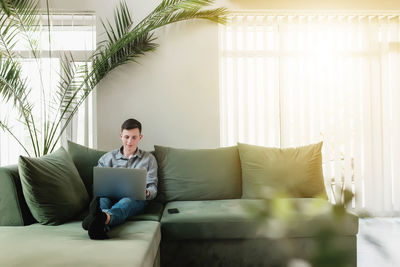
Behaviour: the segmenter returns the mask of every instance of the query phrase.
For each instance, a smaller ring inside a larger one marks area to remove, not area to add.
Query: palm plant
[[[31,54],[39,65],[40,55],[36,38],[38,29],[43,16],[50,22],[50,16],[48,0],[46,12],[42,14],[38,7],[38,0],[2,0],[0,15],[0,94],[4,102],[12,104],[13,108],[18,109],[19,121],[24,124],[29,134],[30,141],[28,146],[14,134],[12,128],[7,122],[6,118],[0,118],[0,128],[11,135],[15,139],[28,155],[41,156],[53,151],[78,109],[99,82],[114,69],[123,64],[130,62],[136,62],[138,57],[156,48],[154,30],[165,25],[185,20],[198,19],[204,19],[219,23],[226,23],[228,11],[224,8],[203,9],[213,4],[214,0],[163,0],[150,14],[134,26],[131,15],[125,2],[121,2],[114,12],[114,23],[101,21],[108,39],[99,43],[95,51],[86,61],[91,63],[78,67],[75,63],[71,53],[66,53],[61,59],[61,68],[60,81],[57,88],[52,88],[53,96],[42,101],[41,106],[43,111],[39,119],[33,111],[35,106],[30,97],[32,90],[29,80],[23,74],[20,61],[25,57],[13,49],[21,36],[28,42]],[[48,42],[51,48],[51,32],[49,28]],[[45,92],[45,84],[41,81],[41,90]],[[49,58],[52,58],[51,49],[49,49]]]

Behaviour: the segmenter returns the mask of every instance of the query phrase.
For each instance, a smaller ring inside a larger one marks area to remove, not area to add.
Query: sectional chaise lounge
[[[19,165],[0,167],[0,266],[231,266],[286,266],[288,259],[299,258],[314,262],[322,253],[319,248],[330,249],[347,262],[349,266],[357,266],[357,247],[358,217],[353,214],[346,212],[338,216],[327,199],[322,177],[321,150],[322,143],[293,149],[280,149],[259,147],[242,144],[234,147],[190,150],[156,146],[154,151],[159,167],[159,196],[147,206],[144,214],[130,218],[129,222],[108,232],[111,239],[103,241],[90,240],[81,226],[81,220],[85,215],[92,191],[93,167],[104,152],[69,142],[67,152],[61,148],[56,152],[41,159],[20,159]],[[69,184],[63,180],[66,176],[57,164],[64,166],[69,161],[74,163],[69,168],[75,170],[81,180]],[[291,194],[270,199],[271,189],[280,187]],[[70,199],[72,192],[81,192],[82,197]],[[179,213],[171,214],[167,212],[172,208],[177,208]],[[62,203],[52,203],[52,199],[59,200],[65,198]],[[60,214],[60,218],[52,219],[53,213]],[[47,178],[41,179],[44,172]]]

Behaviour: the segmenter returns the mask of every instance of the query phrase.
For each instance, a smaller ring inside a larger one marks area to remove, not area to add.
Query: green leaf
[[[60,82],[55,91],[52,98],[48,100],[44,99],[41,105],[45,113],[44,118],[35,118],[32,111],[33,105],[29,102],[31,90],[27,79],[23,77],[20,64],[15,60],[20,57],[13,49],[21,37],[28,42],[31,52],[39,67],[39,57],[37,35],[41,18],[39,12],[37,0],[12,0],[8,1],[1,1],[2,7],[0,15],[0,95],[5,101],[13,103],[14,107],[19,110],[22,121],[28,128],[32,146],[36,156],[49,153],[53,150],[75,114],[90,93],[101,80],[113,70],[119,66],[131,62],[138,62],[139,57],[157,48],[154,30],[165,25],[185,20],[202,19],[220,23],[225,23],[228,12],[225,8],[203,9],[212,5],[215,1],[207,0],[164,0],[147,16],[135,26],[126,2],[122,1],[115,10],[113,21],[101,21],[107,38],[98,44],[97,48],[87,62],[91,62],[91,70],[87,65],[76,68],[72,55],[67,53],[61,60]],[[42,95],[46,95],[41,72],[39,71]],[[49,25],[49,16],[48,1],[46,1],[47,20]],[[56,115],[47,115],[47,109]],[[7,127],[3,125],[2,129],[9,132]],[[37,123],[42,128],[42,132],[38,130]],[[51,39],[51,31],[49,31],[49,43]],[[43,141],[39,147],[39,139]],[[49,57],[52,55],[50,46]]]
[[[6,1],[4,0],[0,0],[1,7],[5,14],[8,16],[11,14],[10,10]]]

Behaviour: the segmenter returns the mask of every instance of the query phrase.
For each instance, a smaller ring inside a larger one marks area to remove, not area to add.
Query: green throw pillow
[[[322,156],[321,154],[322,142],[315,144],[301,147],[281,149],[258,146],[239,143],[238,146],[242,168],[243,186],[243,194],[242,198],[262,198],[267,197],[271,190],[278,190],[276,192],[289,194],[292,197],[309,197],[322,196],[326,198],[322,167]]]
[[[155,146],[155,154],[158,164],[158,174],[159,178],[158,193],[158,200],[164,202],[178,200],[212,200],[219,199],[240,198],[241,194],[241,173],[239,156],[237,147],[230,147],[214,149],[199,149],[195,150],[168,148],[170,147]]]
[[[20,156],[18,166],[24,197],[33,216],[38,222],[42,224],[58,225],[72,219],[79,213],[85,209],[89,202],[88,194],[76,168],[68,153],[62,147],[55,152],[38,158],[33,158]]]
[[[93,167],[97,166],[99,160],[101,156],[108,152],[102,151],[88,148],[88,147],[80,145],[70,141],[68,141],[68,151],[79,173],[79,174],[83,181],[90,198],[92,198],[93,192]]]

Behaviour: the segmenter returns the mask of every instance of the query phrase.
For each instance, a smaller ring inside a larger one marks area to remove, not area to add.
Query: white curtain
[[[36,61],[30,52],[29,45],[24,39],[19,40],[17,44],[14,48],[21,56],[22,71],[28,79],[27,82],[31,87],[30,99],[34,104],[33,112],[39,118],[45,115],[44,108],[41,104],[44,98],[48,103],[54,96],[59,80],[59,75],[62,71],[59,58],[63,56],[64,52],[71,53],[76,64],[83,64],[89,56],[96,46],[96,18],[93,14],[87,13],[53,13],[50,18],[51,44],[52,55],[49,58],[49,51],[47,17],[43,16],[41,28],[36,34],[40,51],[40,59]],[[92,93],[80,108],[64,134],[59,145],[66,145],[66,139],[71,140],[81,144],[93,147],[96,140],[93,132],[95,120],[93,111],[95,107],[95,98]],[[7,122],[11,126],[13,134],[27,147],[31,147],[30,142],[29,133],[22,123],[18,121],[18,112],[14,109],[10,103],[6,104],[0,97],[0,119]],[[13,137],[9,133],[5,132],[0,129],[0,166],[12,164],[16,164],[18,160],[18,156],[27,154]],[[39,75],[39,68],[42,72],[42,76]],[[42,89],[41,83],[44,85]]]
[[[235,14],[230,24],[220,27],[220,94],[221,146],[227,146],[242,142],[266,146],[285,147],[305,145],[323,140],[323,165],[326,189],[333,202],[333,185],[342,185],[356,193],[351,207],[365,210],[376,216],[391,216],[400,214],[400,26],[400,16],[396,14],[275,14],[269,13],[263,14],[247,13]]]

